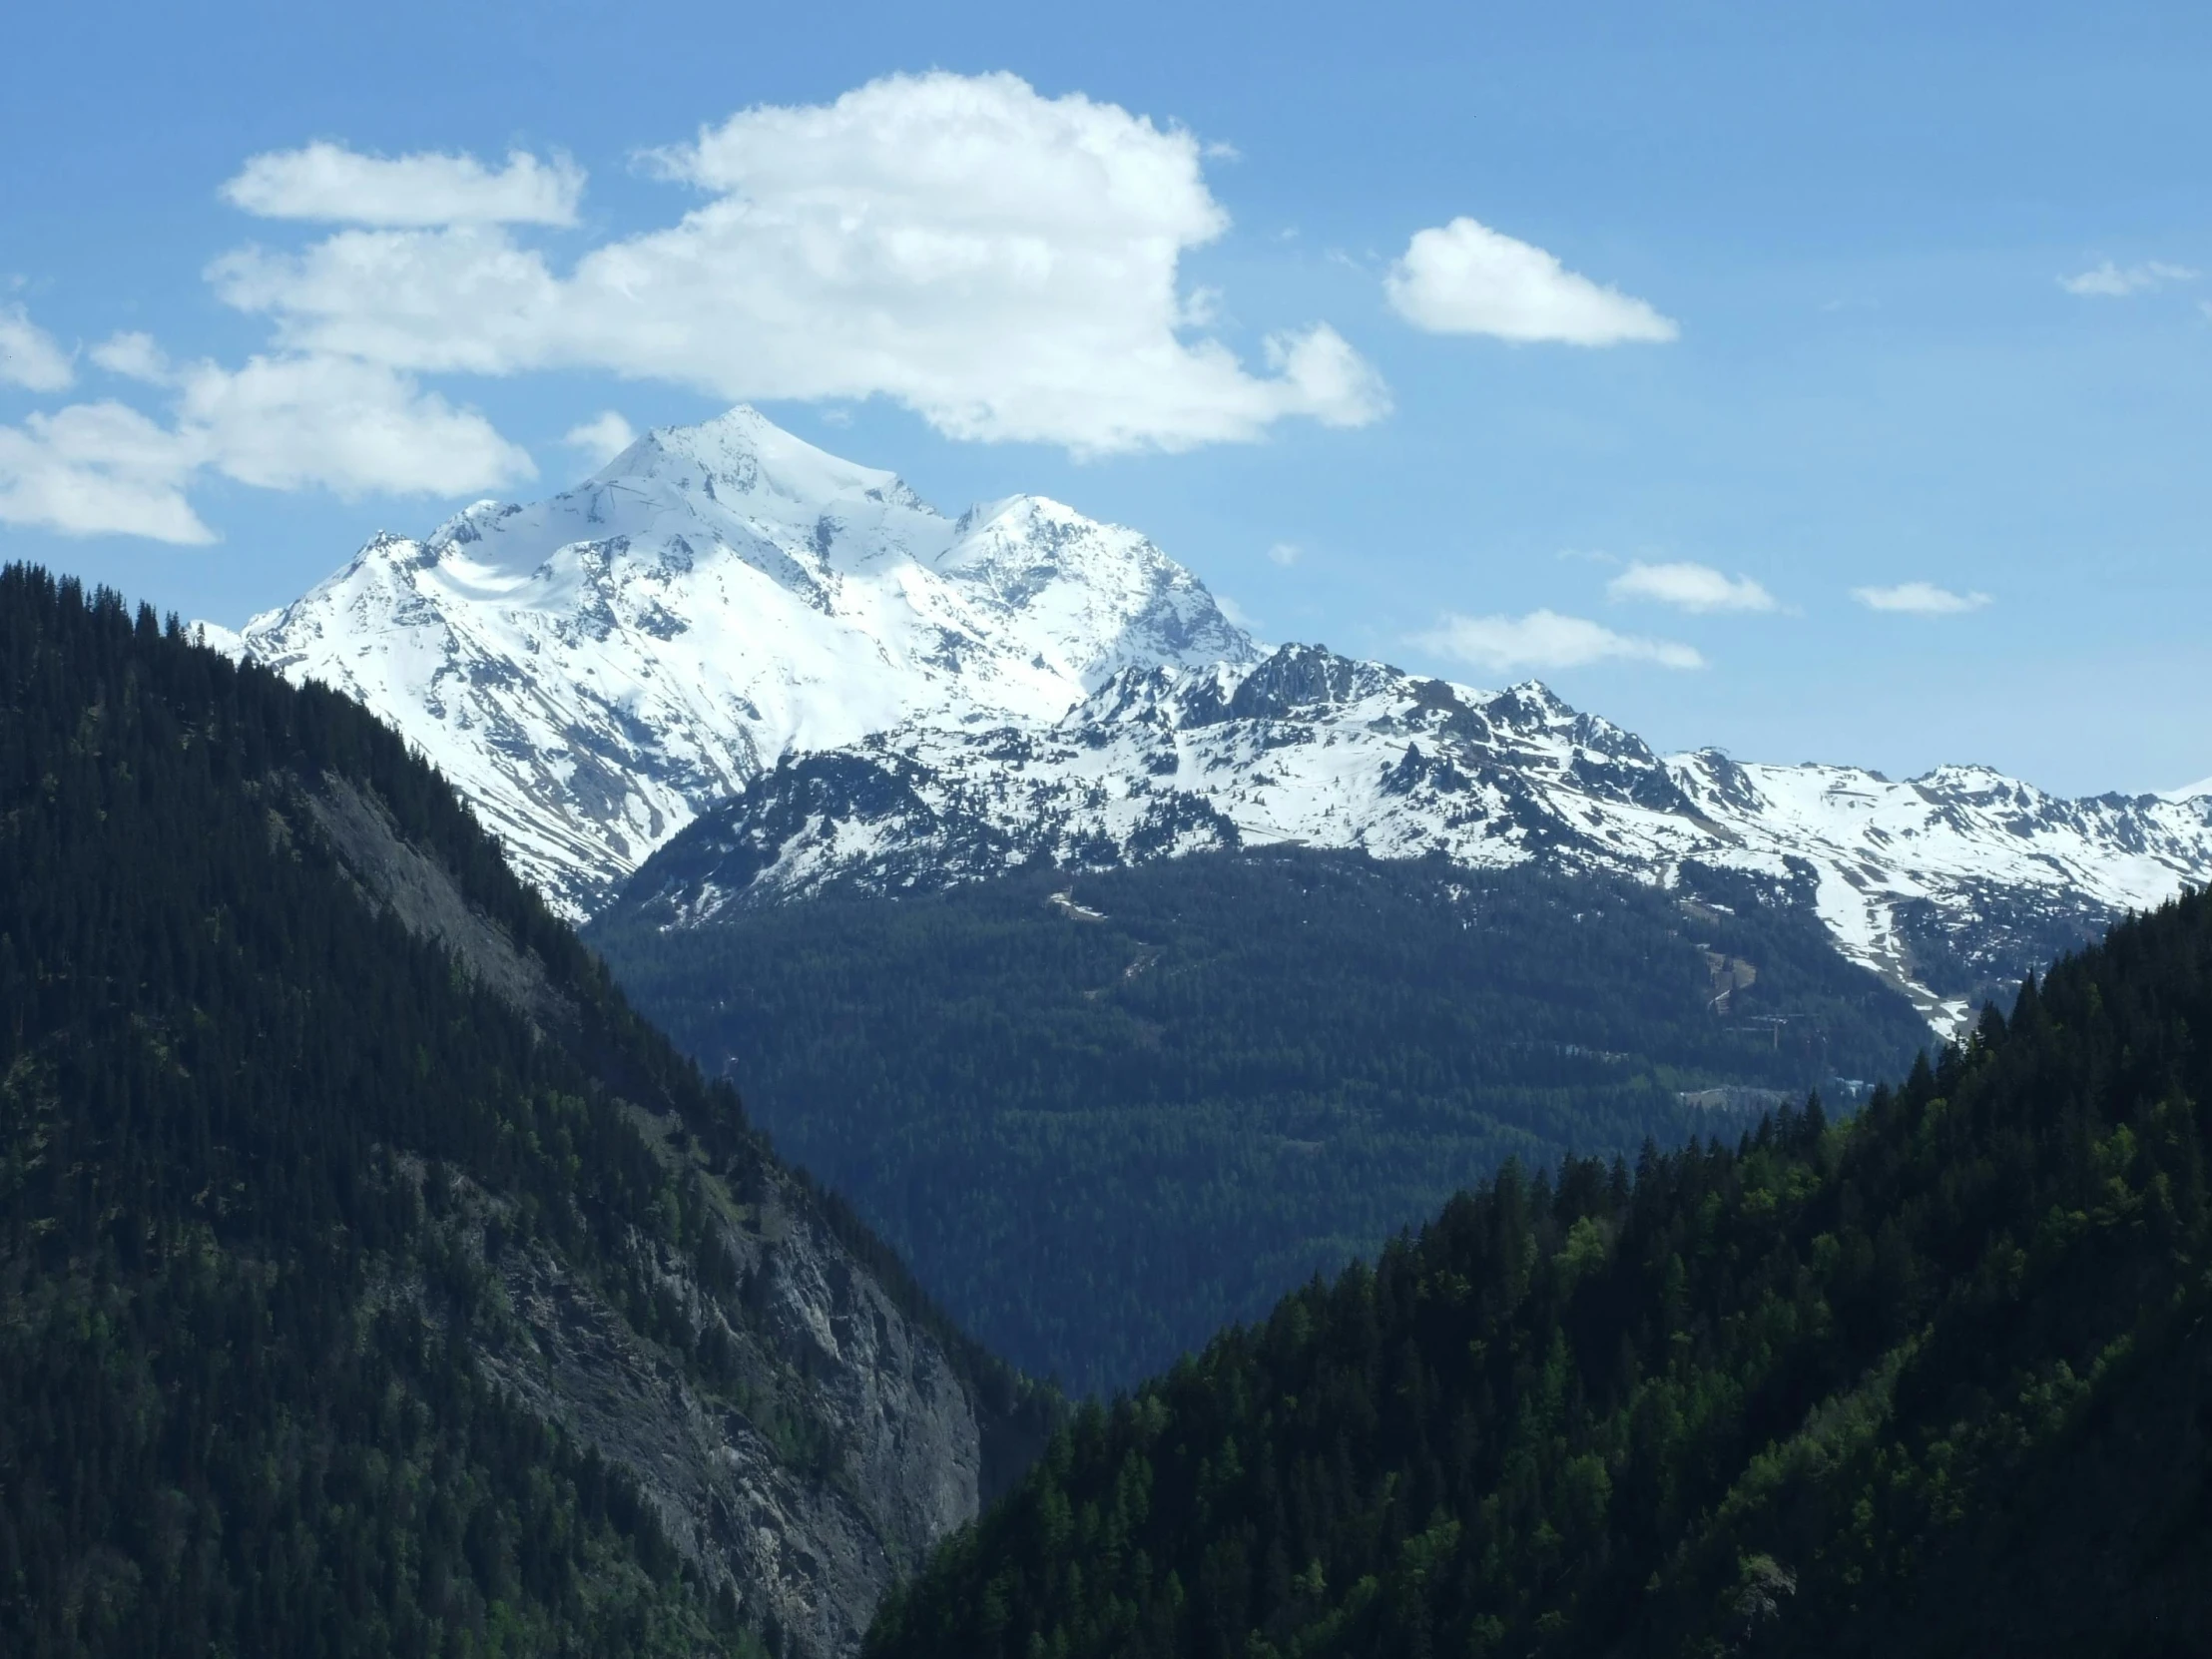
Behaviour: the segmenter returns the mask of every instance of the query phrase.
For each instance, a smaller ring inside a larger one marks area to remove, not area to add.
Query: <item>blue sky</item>
[[[549,493],[593,464],[565,435],[611,411],[632,427],[704,417],[743,394],[818,443],[899,472],[945,508],[1031,489],[1147,530],[1276,639],[1311,639],[1485,685],[1532,674],[1667,748],[1717,743],[1746,758],[1851,760],[1899,774],[1979,759],[2068,793],[2172,787],[2211,774],[2212,311],[2212,14],[2199,7],[1300,7],[619,8],[553,3],[526,7],[49,6],[14,21],[0,72],[0,547],[226,622],[296,595],[380,527],[420,532],[465,499]],[[888,227],[862,261],[836,225]],[[486,274],[537,280],[534,312]]]

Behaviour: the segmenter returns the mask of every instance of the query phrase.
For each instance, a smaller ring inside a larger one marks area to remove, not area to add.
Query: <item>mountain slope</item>
[[[1850,767],[1741,765],[1714,751],[1662,759],[1629,732],[1565,706],[1538,684],[1487,693],[1294,645],[1266,659],[1193,576],[1141,536],[1027,495],[942,518],[890,473],[831,457],[742,407],[702,426],[654,430],[580,487],[531,506],[478,503],[420,541],[383,535],[300,600],[208,643],[354,696],[396,727],[460,789],[521,870],[569,920],[599,913],[657,848],[671,853],[644,885],[674,920],[853,881],[885,891],[1003,869],[1041,851],[1088,867],[1198,848],[1293,841],[1398,856],[1440,851],[1474,868],[1534,860],[1665,883],[1686,858],[1798,883],[1844,954],[1912,996],[1938,1032],[1954,1031],[1983,997],[2134,909],[2212,875],[2212,794],[2062,801],[1981,768],[1947,767],[1902,784]]]
[[[963,1327],[1024,1370],[1098,1395],[1129,1386],[1321,1272],[1335,1273],[1511,1156],[1548,1165],[1568,1151],[1612,1154],[1744,1122],[1741,1102],[1903,1068],[1927,1034],[1908,1001],[1837,956],[1810,915],[1762,903],[1752,882],[1696,868],[1670,893],[1630,880],[1283,848],[1189,856],[1074,878],[1041,868],[914,898],[833,897],[748,909],[673,932],[613,919],[586,932],[640,1005],[685,1048],[737,1083],[778,1145],[851,1200]]]
[[[1740,871],[1802,900],[1847,956],[1911,996],[1938,1031],[1955,1030],[1972,1005],[2135,909],[2212,874],[2212,798],[2058,800],[1983,769],[1947,768],[1902,784],[1844,767],[1741,765],[1712,750],[1663,760],[1629,732],[1568,707],[1537,683],[1489,694],[1305,646],[1285,646],[1258,664],[1127,669],[1050,727],[950,728],[919,719],[827,753],[796,756],[671,840],[624,889],[611,913],[683,928],[739,908],[831,890],[912,891],[995,873],[1039,856],[1070,867],[1103,867],[1199,849],[1288,843],[1361,848],[1381,857],[1443,856],[1471,870],[1529,863],[1671,883],[1687,861]]]
[[[0,1647],[12,1654],[693,1653],[770,1645],[821,1659],[851,1650],[879,1591],[1018,1467],[1045,1407],[931,1311],[881,1244],[770,1154],[726,1087],[712,1087],[628,1009],[594,959],[514,876],[442,781],[353,703],[189,646],[178,626],[18,566],[0,573]]]
[[[2178,1654],[2198,1651],[2212,1617],[2212,1290],[2205,1148],[2212,1129],[2212,898],[2198,893],[2129,923],[2049,977],[1841,1129],[1810,1110],[1771,1118],[1733,1150],[1694,1147],[1626,1170],[1570,1161],[1553,1182],[1511,1169],[1367,1267],[1301,1293],[1111,1409],[1088,1407],[1010,1499],[952,1542],[882,1613],[866,1647],[873,1659],[1121,1656],[1530,1654]]]
[[[737,791],[788,752],[830,748],[920,714],[951,725],[970,718],[1048,722],[1115,672],[1136,663],[1250,661],[1254,649],[1195,579],[1135,532],[1095,523],[1050,500],[1022,495],[944,519],[891,474],[835,459],[742,407],[700,426],[652,431],[578,488],[532,506],[478,503],[420,541],[383,535],[296,603],[253,619],[238,637],[203,629],[208,639],[298,680],[315,679],[353,696],[400,730],[461,789],[518,866],[566,916],[578,918],[702,807]]]

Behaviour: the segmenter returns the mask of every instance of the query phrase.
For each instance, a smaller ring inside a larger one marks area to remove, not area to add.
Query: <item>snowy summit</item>
[[[1259,652],[1194,577],[1137,532],[1095,522],[1043,497],[1018,496],[945,518],[891,474],[832,457],[743,406],[700,426],[653,430],[579,487],[532,506],[479,502],[420,540],[382,534],[295,604],[254,618],[237,637],[209,627],[208,642],[349,693],[392,723],[452,780],[559,909],[579,918],[703,808],[736,792],[785,755],[847,743],[906,720],[1048,723],[1126,666],[1253,661]]]

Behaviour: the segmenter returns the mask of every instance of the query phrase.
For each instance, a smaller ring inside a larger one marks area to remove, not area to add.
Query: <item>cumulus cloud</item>
[[[1652,564],[1635,561],[1609,582],[1607,592],[1617,600],[1642,600],[1660,603],[1693,613],[1722,612],[1771,612],[1779,608],[1775,598],[1758,582],[1746,576],[1731,578],[1708,566],[1686,562]]]
[[[210,472],[253,486],[283,491],[322,486],[346,498],[373,491],[451,495],[533,476],[531,459],[474,411],[457,409],[388,368],[338,357],[257,356],[235,372],[205,361],[169,371],[151,341],[115,346],[112,356],[138,367],[158,367],[177,393],[174,424],[165,425],[116,401],[77,404],[0,429],[0,522],[47,527],[68,534],[122,533],[187,545],[214,539],[186,497],[190,484]]]
[[[502,437],[480,413],[457,408],[386,367],[343,358],[310,356],[255,357],[237,372],[202,363],[181,375],[180,424],[201,446],[210,466],[241,483],[281,491],[319,485],[347,498],[372,492],[452,495],[533,477],[536,470],[527,452]]]
[[[1861,604],[1876,611],[1927,616],[1956,614],[1979,609],[1990,603],[1990,596],[1981,592],[1956,593],[1925,581],[1914,581],[1892,586],[1869,586],[1852,589],[1853,597]]]
[[[1442,227],[1419,230],[1385,276],[1385,290],[1392,307],[1413,325],[1432,332],[1490,335],[1514,341],[1547,341],[1596,346],[1635,341],[1664,342],[1677,338],[1679,326],[1647,303],[1568,270],[1550,253],[1461,216]]]
[[[1597,623],[1541,609],[1520,617],[1446,615],[1436,627],[1412,638],[1417,646],[1497,674],[1568,669],[1610,660],[1644,662],[1681,670],[1703,668],[1705,659],[1692,647],[1676,642],[1620,634]]]
[[[0,381],[35,391],[51,391],[67,387],[74,379],[72,359],[46,331],[33,322],[22,304],[0,306]]]
[[[20,426],[0,426],[0,523],[49,528],[73,535],[116,533],[186,544],[208,542],[215,538],[185,498],[184,486],[195,467],[190,445],[174,432],[121,403],[106,401],[71,405],[53,414],[34,413]]]
[[[636,434],[631,425],[619,412],[608,410],[570,429],[564,436],[563,443],[584,453],[594,466],[603,466],[635,442]]]
[[[1277,542],[1268,549],[1267,556],[1276,565],[1287,568],[1297,565],[1303,557],[1303,548],[1297,544],[1288,542]]]
[[[470,155],[420,153],[391,158],[361,154],[326,141],[293,150],[253,156],[220,193],[231,204],[258,217],[383,227],[422,227],[516,223],[561,227],[575,225],[584,174],[563,156],[546,163],[523,151],[510,152],[504,169],[494,171]]]
[[[2067,292],[2080,296],[2121,297],[2155,289],[2168,283],[2192,280],[2199,275],[2196,271],[2176,265],[2153,261],[2122,269],[2108,260],[2094,268],[2071,276],[2059,276],[2058,283]]]
[[[1197,138],[1078,94],[1047,99],[1013,76],[936,74],[882,78],[822,106],[751,108],[650,159],[658,172],[708,196],[674,226],[591,248],[565,273],[485,216],[341,231],[296,254],[243,249],[210,270],[227,302],[275,317],[279,341],[294,350],[354,356],[402,370],[501,373],[568,365],[673,381],[733,399],[896,399],[954,438],[1040,440],[1088,454],[1255,438],[1287,416],[1352,426],[1378,418],[1388,402],[1377,372],[1325,323],[1264,341],[1264,373],[1202,333],[1205,299],[1179,286],[1181,255],[1219,238],[1230,221],[1207,187]]]

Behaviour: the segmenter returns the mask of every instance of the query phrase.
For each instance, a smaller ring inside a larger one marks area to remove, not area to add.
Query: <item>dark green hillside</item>
[[[874,1659],[1001,1656],[1829,1655],[2195,1653],[2212,1623],[2212,1221],[2204,1153],[2212,1115],[2212,899],[2199,893],[2133,922],[2022,993],[2017,1009],[1837,1128],[1814,1110],[1776,1114],[1736,1146],[1644,1155],[1636,1170],[1570,1161],[1554,1182],[1510,1170],[1367,1267],[1308,1290],[1111,1408],[1089,1407],[1022,1487],[882,1614],[867,1649]]]
[[[733,1078],[780,1146],[853,1201],[967,1329],[1023,1367],[1093,1392],[1128,1385],[1322,1271],[1333,1273],[1513,1156],[1547,1165],[1568,1151],[1608,1154],[1745,1122],[1740,1094],[1686,1106],[1679,1095],[1723,1083],[1801,1094],[1833,1073],[1870,1078],[1903,1069],[1928,1034],[1904,999],[1841,960],[1811,915],[1739,877],[1692,871],[1699,898],[1622,882],[1289,849],[1191,857],[1072,879],[1040,870],[928,897],[817,899],[678,932],[613,918],[587,933],[643,1008],[711,1070]]]
[[[735,1192],[762,1192],[775,1170],[727,1086],[710,1086],[626,1008],[593,958],[518,883],[443,784],[357,706],[193,648],[150,612],[16,566],[0,573],[0,1653],[35,1656],[694,1654],[749,1651],[764,1619],[747,1587],[678,1550],[638,1481],[492,1381],[480,1358],[538,1353],[505,1288],[520,1271],[551,1275],[609,1355],[635,1352],[738,1417],[750,1413],[802,1463],[828,1443],[803,1388],[737,1363],[748,1330],[675,1293],[731,1278],[714,1219]],[[373,802],[399,859],[421,854],[526,984],[506,991],[369,898],[335,852],[313,804]],[[828,1215],[918,1322],[933,1321],[879,1245]],[[1009,1382],[938,1324],[980,1390]]]

